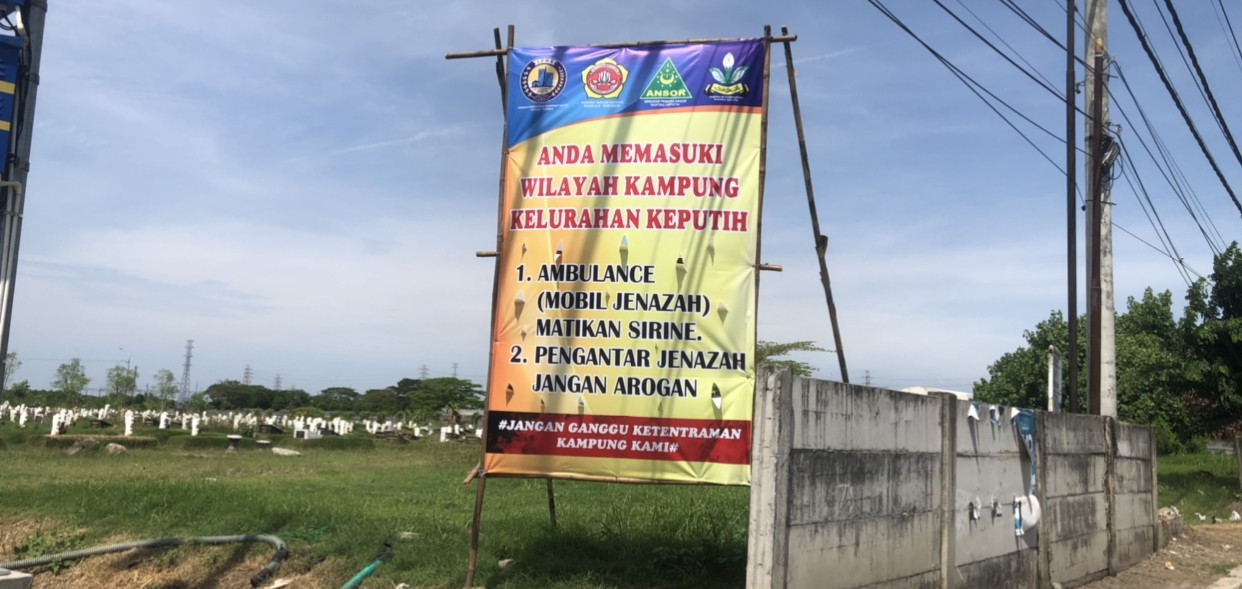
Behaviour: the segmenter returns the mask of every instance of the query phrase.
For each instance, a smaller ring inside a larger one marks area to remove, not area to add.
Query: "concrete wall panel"
[[[791,482],[789,488],[789,521],[791,525],[936,511],[939,507],[938,496],[940,483],[939,454],[920,453],[842,452],[795,450],[790,455]]]
[[[939,589],[940,585],[940,579],[938,571],[934,571],[909,577],[882,582],[871,585],[868,585],[860,589]]]
[[[899,516],[870,518],[794,526],[790,528],[787,579],[789,588],[850,588],[863,587],[884,581],[909,577],[936,570],[938,566],[939,516],[935,513],[923,513],[905,517]]]
[[[1129,493],[1124,494],[1118,493],[1115,498],[1116,527],[1118,531],[1141,527],[1153,528],[1155,522],[1154,515],[1151,510],[1151,494]]]
[[[1006,421],[1000,426],[993,425],[986,416],[981,420],[965,419],[968,403],[958,403],[959,413],[959,425],[956,438],[956,448],[959,456],[983,455],[987,456],[1006,455],[1016,455],[1020,453],[1020,449],[1014,427]]]
[[[1005,555],[958,566],[956,571],[960,578],[959,586],[964,587],[999,588],[1020,589],[1037,587],[1037,552],[1033,550],[1023,550],[1016,552],[1011,552]]]
[[[1117,458],[1114,464],[1116,493],[1150,493],[1152,489],[1151,461],[1131,458]]]
[[[939,452],[941,445],[939,422],[940,399],[918,395],[809,379],[795,379],[793,393],[793,448],[873,451]]]
[[[1084,495],[1050,498],[1043,507],[1043,516],[1041,523],[1048,539],[1056,541],[1087,535],[1106,529],[1107,517],[1107,498],[1102,492]]]
[[[1066,540],[1049,543],[1052,582],[1067,583],[1096,575],[1102,571],[1106,573],[1108,568],[1108,531],[1103,529],[1093,533]]]
[[[1048,497],[1070,496],[1085,493],[1101,493],[1105,491],[1106,461],[1104,454],[1096,455],[1085,454],[1075,455],[1063,455],[1046,455],[1045,460],[1046,471],[1043,476],[1044,493]]]
[[[1097,417],[1081,414],[1059,413],[1048,413],[1045,419],[1048,446],[1044,451],[1053,454],[1103,453],[1105,449],[1105,442],[1103,422]]]
[[[1117,422],[1115,432],[1117,443],[1117,457],[1122,458],[1129,458],[1150,459],[1154,452],[1154,437],[1151,427]]]
[[[1141,561],[1153,552],[1155,527],[1141,527],[1118,531],[1116,552],[1119,568],[1127,568]]]

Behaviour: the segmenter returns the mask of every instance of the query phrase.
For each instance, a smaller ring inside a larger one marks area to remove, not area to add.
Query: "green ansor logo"
[[[654,77],[649,83],[641,96],[642,99],[672,99],[691,98],[692,96],[682,77],[670,58],[666,58],[666,60]]]

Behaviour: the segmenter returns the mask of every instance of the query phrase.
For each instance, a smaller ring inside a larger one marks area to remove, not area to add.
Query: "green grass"
[[[98,453],[70,456],[7,424],[0,427],[0,519],[47,519],[82,532],[36,535],[24,556],[95,546],[121,534],[132,538],[273,533],[289,541],[294,558],[284,566],[304,569],[323,557],[340,558],[347,570],[340,582],[373,560],[386,538],[394,540],[394,560],[382,566],[367,586],[384,587],[403,582],[414,586],[459,587],[464,582],[475,488],[460,483],[479,456],[478,444],[440,444],[426,439],[402,446],[358,436],[307,442],[274,436],[274,444],[303,451],[301,457],[285,458],[251,449],[249,438],[240,453],[226,454],[224,432],[212,432],[196,439],[154,430],[166,439],[162,445],[115,456]],[[748,492],[747,488],[623,485],[555,481],[559,529],[551,530],[544,480],[490,479],[488,485],[476,585],[517,588],[741,587],[744,583]],[[497,561],[512,558],[517,563],[502,570]]]
[[[1195,513],[1201,513],[1209,517],[1213,515],[1226,519],[1232,510],[1231,504],[1242,499],[1239,489],[1237,465],[1234,456],[1220,456],[1207,453],[1179,454],[1158,457],[1158,482],[1159,502],[1160,506],[1177,506],[1187,523],[1194,524],[1200,523]]]

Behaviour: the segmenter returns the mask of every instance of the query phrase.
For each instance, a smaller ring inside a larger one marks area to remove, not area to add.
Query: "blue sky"
[[[518,46],[558,45],[637,40],[759,36],[764,24],[790,25],[821,225],[831,241],[828,257],[851,378],[893,388],[919,385],[968,390],[996,358],[1022,344],[1022,332],[1065,305],[1065,177],[1001,121],[925,51],[863,0],[831,2],[425,2],[361,0],[347,4],[300,0],[188,2],[63,0],[50,3],[10,348],[24,363],[15,377],[47,388],[59,363],[81,357],[95,386],[103,386],[106,369],[130,357],[145,382],[159,368],[181,375],[186,339],[195,339],[192,381],[199,389],[252,368],[255,383],[317,391],[330,386],[382,388],[404,377],[457,375],[485,381],[492,263],[473,254],[494,247],[501,112],[492,59],[445,61],[444,53],[491,48],[493,26],[516,25]],[[758,336],[775,341],[811,339],[831,348],[832,339],[813,250],[783,56],[773,55],[763,259],[786,270],[762,275]],[[1230,241],[1242,234],[1240,216],[1196,147],[1114,1],[1110,48],[1220,234]],[[890,0],[887,4],[931,44],[998,95],[1058,135],[1064,134],[1064,106],[986,48],[930,2]],[[1242,128],[1242,69],[1210,2],[1178,2],[1182,18],[1228,119]],[[1192,220],[1124,127],[1121,135],[1182,258],[1201,274],[1210,271],[1211,251]],[[1186,285],[1168,256],[1118,231],[1116,241],[1117,307],[1149,286],[1183,296]],[[1242,190],[1242,165],[1232,158],[1151,4],[1132,0],[1228,179]],[[1061,90],[1065,82],[1064,54],[998,3],[966,1],[969,7]],[[1116,180],[1114,222],[1154,244],[1158,239],[1124,180]],[[1053,0],[1020,3],[1053,35],[1064,36],[1064,12]],[[1023,123],[1034,142],[1063,167],[1064,145]],[[839,378],[833,354],[804,354],[824,378]],[[945,3],[970,21],[961,3]]]

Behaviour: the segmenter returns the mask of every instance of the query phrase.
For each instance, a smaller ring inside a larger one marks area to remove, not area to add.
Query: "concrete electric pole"
[[[1111,221],[1111,168],[1120,147],[1110,138],[1107,85],[1107,0],[1088,0],[1086,16],[1090,29],[1086,37],[1086,56],[1094,59],[1087,71],[1085,87],[1089,116],[1087,122],[1090,130],[1086,139],[1086,165],[1088,182],[1086,235],[1089,307],[1089,407],[1092,414],[1117,417],[1115,345],[1115,318],[1113,276],[1113,255]]]

